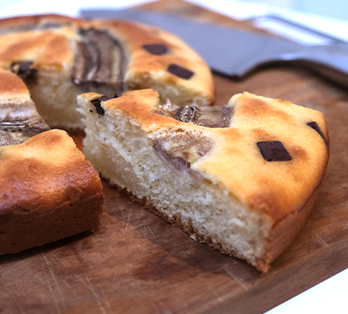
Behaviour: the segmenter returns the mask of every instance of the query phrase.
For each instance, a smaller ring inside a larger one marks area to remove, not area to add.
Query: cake
[[[23,80],[28,88],[39,113],[50,127],[74,131],[84,130],[80,115],[76,110],[76,97],[81,93],[91,91],[104,94],[114,98],[114,94],[121,95],[124,91],[137,89],[154,88],[160,93],[163,104],[168,98],[180,106],[191,104],[206,106],[214,102],[214,92],[212,74],[201,57],[179,38],[160,29],[141,24],[118,20],[114,21],[102,20],[88,21],[60,15],[35,15],[9,18],[0,20],[0,68],[13,72]]]
[[[99,218],[102,212],[103,194],[101,181],[98,175],[82,153],[76,146],[72,138],[64,130],[51,130],[38,113],[25,85],[16,75],[8,71],[0,70],[0,244],[0,254],[14,253],[90,230],[98,231],[100,223]]]
[[[60,15],[35,15],[9,18],[0,20],[0,241],[0,254],[14,253],[89,230],[97,231],[104,197],[100,177],[66,132],[83,131],[82,114],[76,110],[77,105],[76,98],[81,92],[94,91],[111,96],[122,95],[125,91],[150,87],[157,89],[164,104],[168,97],[181,106],[193,103],[200,106],[212,105],[214,98],[212,74],[200,56],[178,38],[157,28],[124,21],[88,21]],[[50,128],[61,128],[65,130],[54,130]]]
[[[159,94],[153,89],[126,92],[120,97],[111,98],[97,93],[86,93],[78,96],[78,103],[86,126],[83,153],[103,178],[168,221],[179,226],[193,238],[206,243],[222,252],[244,260],[263,272],[267,272],[271,264],[292,242],[305,222],[310,212],[315,194],[324,174],[328,160],[328,133],[324,117],[320,112],[284,101],[245,93],[234,95],[226,105],[217,107],[179,106],[172,102],[161,103]]]

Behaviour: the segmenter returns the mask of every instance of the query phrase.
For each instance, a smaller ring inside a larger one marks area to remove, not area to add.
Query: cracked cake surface
[[[86,125],[84,145],[84,152],[97,171],[112,184],[127,190],[140,199],[145,199],[167,220],[177,224],[193,236],[209,244],[223,252],[244,259],[265,273],[269,268],[271,263],[292,241],[309,215],[314,195],[326,169],[328,158],[328,135],[324,117],[320,112],[284,101],[262,97],[246,93],[233,96],[227,105],[208,109],[189,106],[181,108],[170,102],[162,104],[156,91],[149,89],[140,91],[127,92],[123,96],[110,99],[96,93],[82,94],[78,99]]]

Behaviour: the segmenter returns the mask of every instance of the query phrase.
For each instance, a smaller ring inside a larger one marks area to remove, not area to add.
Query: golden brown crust
[[[159,99],[159,95],[155,90],[151,89],[141,90],[141,97],[139,100],[139,92],[135,91],[127,92],[122,95],[122,97],[114,98],[106,102],[103,102],[103,108],[113,110],[114,107],[120,110],[131,117],[137,119],[140,123],[143,129],[149,132],[155,131],[161,128],[169,128],[180,125],[180,122],[168,117],[153,113],[158,107]],[[86,93],[81,95],[91,100],[97,99],[102,95],[97,93]],[[139,106],[139,101],[141,98],[141,106]]]
[[[103,197],[101,181],[91,165],[76,147],[73,141],[63,130],[51,130],[32,137],[23,144],[0,147],[0,227],[1,247],[0,254],[11,253],[60,239],[78,233],[92,229],[98,231],[99,223],[99,217],[102,209]]]
[[[26,86],[17,76],[12,73],[8,71],[2,70],[0,68],[0,101],[3,102],[11,100],[15,100],[22,99],[25,101],[29,99],[30,95],[28,90]]]
[[[62,204],[68,202],[76,202],[80,199],[88,198],[95,193],[92,191],[101,191],[101,186],[100,181],[90,164],[76,147],[75,143],[64,131],[58,130],[51,130],[35,136],[26,141],[25,143],[18,145],[0,147],[1,156],[0,159],[1,164],[0,175],[2,194],[7,196],[1,203],[2,211],[10,210],[17,204],[19,195],[21,199],[20,205],[26,208],[31,208],[38,211],[47,209],[55,206],[55,204]],[[14,184],[7,184],[12,181]]]
[[[211,73],[204,61],[196,52],[186,45],[177,37],[160,29],[138,23],[132,23],[124,21],[96,21],[92,24],[101,29],[108,29],[114,32],[118,38],[122,40],[130,54],[129,69],[126,75],[126,80],[131,81],[137,78],[143,77],[151,81],[151,75],[154,83],[160,80],[162,84],[179,85],[183,90],[187,89],[192,91],[196,90],[197,95],[204,94],[207,99],[206,105],[212,104],[214,100],[214,86]],[[187,80],[184,80],[175,75],[168,72],[167,69],[172,64],[177,64],[193,72],[193,77]],[[160,44],[168,47],[168,52],[162,55],[153,55],[146,51],[142,46],[150,44]],[[146,86],[142,86],[142,88],[151,88],[151,83]]]
[[[295,211],[290,213],[280,221],[273,225],[268,241],[267,250],[267,254],[262,260],[258,261],[259,266],[257,267],[264,272],[268,271],[272,262],[289,246],[296,237],[301,229],[304,225],[311,212],[317,192],[317,190],[315,190],[308,201],[301,207],[299,211]]]
[[[212,171],[230,188],[243,197],[242,201],[252,208],[262,208],[263,212],[270,216],[271,221],[275,224],[291,213],[299,211],[309,200],[322,179],[328,160],[328,134],[324,117],[320,112],[279,100],[275,100],[246,93],[233,97],[230,104],[234,106],[234,115],[232,119],[232,127],[238,130],[238,137],[233,140],[245,143],[238,146],[238,150],[232,145],[228,128],[219,133],[221,137],[221,149],[216,153],[215,158],[201,166],[203,170]],[[292,158],[290,162],[268,162],[263,159],[254,144],[260,141],[281,141]],[[229,168],[231,176],[226,177],[226,167],[219,167],[217,161],[223,166],[227,163],[233,155],[234,164],[237,168],[248,169],[249,176],[254,179],[250,182],[244,174]],[[326,143],[317,132],[306,124],[315,121],[325,135]]]
[[[11,64],[16,61],[32,61],[35,68],[47,68],[54,67],[61,69],[67,66],[73,62],[73,51],[69,41],[78,36],[68,28],[71,24],[75,27],[82,27],[86,24],[81,20],[75,19],[64,16],[56,15],[41,15],[16,17],[0,20],[0,66],[5,69],[10,69]],[[39,26],[49,25],[53,25],[58,24],[59,28],[49,27],[38,30]]]

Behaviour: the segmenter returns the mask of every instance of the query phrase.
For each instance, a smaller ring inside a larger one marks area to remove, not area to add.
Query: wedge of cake
[[[40,114],[50,127],[59,127],[69,130],[84,130],[81,116],[76,110],[76,96],[84,92],[91,91],[105,94],[112,97],[116,94],[121,95],[124,91],[145,88],[154,88],[160,93],[162,101],[168,98],[182,106],[192,103],[199,105],[210,105],[214,100],[214,91],[212,75],[208,67],[199,55],[179,38],[158,28],[124,21],[89,21],[58,15],[34,15],[9,18],[0,20],[0,68],[13,72],[23,79]]]
[[[324,117],[320,112],[284,101],[265,98],[246,93],[233,96],[227,105],[219,107],[205,107],[187,106],[181,108],[169,102],[161,106],[158,93],[150,88],[146,90],[126,92],[122,97],[110,99],[97,93],[87,93],[79,96],[78,101],[86,126],[83,152],[98,172],[112,184],[142,200],[146,206],[170,222],[175,223],[194,237],[209,244],[220,251],[245,260],[263,272],[267,272],[271,263],[293,241],[309,214],[314,194],[324,174],[328,160],[328,134]]]
[[[38,113],[25,85],[16,75],[8,71],[0,70],[0,254],[5,254],[17,252],[54,241],[89,230],[97,231],[104,198],[101,181],[98,175],[71,138],[64,130],[50,130],[48,126]]]
[[[103,197],[102,187],[99,176],[95,172],[93,168],[76,147],[75,143],[65,131],[59,130],[51,130],[39,134],[20,144],[0,147],[0,254],[14,253],[90,230],[98,231],[99,227],[99,217],[102,211]]]

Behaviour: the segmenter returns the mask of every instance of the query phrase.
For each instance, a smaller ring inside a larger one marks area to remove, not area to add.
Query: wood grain
[[[195,242],[186,234],[147,211],[104,183],[104,190],[106,198],[101,231],[97,234],[86,233],[17,254],[0,257],[0,313],[72,313],[198,313],[262,313],[348,267],[348,139],[347,130],[348,108],[348,93],[301,68],[272,68],[257,73],[242,82],[236,82],[222,76],[215,76],[217,104],[225,104],[233,94],[245,91],[269,97],[286,99],[297,104],[317,109],[325,113],[330,133],[330,161],[311,215],[305,226],[289,249],[274,262],[269,274],[263,275],[242,261],[221,254],[206,245]],[[176,14],[218,23],[222,21],[220,16],[185,2],[171,0],[145,5],[141,9],[163,10]],[[224,18],[222,22],[234,26],[237,22]]]

